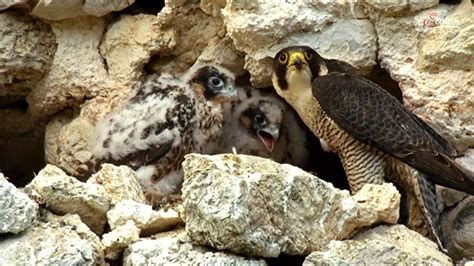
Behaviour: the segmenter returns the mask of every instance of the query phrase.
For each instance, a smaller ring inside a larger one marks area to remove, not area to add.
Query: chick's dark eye
[[[312,58],[312,54],[308,51],[306,51],[305,54],[306,59],[309,60]]]
[[[254,118],[254,122],[258,124],[263,124],[265,123],[265,119],[260,115],[256,115]]]
[[[223,86],[224,84],[222,80],[223,79],[221,79],[217,77],[211,77],[208,82],[211,87],[215,88],[219,88]]]
[[[285,64],[287,61],[288,57],[286,53],[283,53],[279,55],[278,59],[280,63]]]

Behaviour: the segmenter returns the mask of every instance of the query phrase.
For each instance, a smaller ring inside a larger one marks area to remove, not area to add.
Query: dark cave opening
[[[120,14],[129,14],[133,15],[140,14],[151,14],[155,15],[159,13],[163,8],[165,5],[165,1],[163,0],[154,1],[146,0],[136,0],[133,4],[123,10],[119,11]]]
[[[0,99],[0,112],[2,119],[0,126],[0,170],[9,181],[18,187],[22,187],[31,181],[35,174],[45,166],[44,153],[44,138],[46,123],[28,113],[28,104],[24,96],[2,96]]]

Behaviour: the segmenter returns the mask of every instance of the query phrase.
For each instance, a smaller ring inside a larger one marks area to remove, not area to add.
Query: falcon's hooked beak
[[[296,70],[300,71],[304,68],[308,68],[309,70],[309,65],[305,58],[304,54],[302,52],[298,51],[293,51],[289,53],[288,69],[292,69],[296,68]]]
[[[268,151],[268,152],[272,152],[278,139],[280,134],[278,126],[274,124],[269,124],[261,128],[257,129],[257,135],[265,146]]]
[[[237,88],[232,84],[228,84],[214,97],[214,101],[221,103],[224,102],[236,102],[239,100]]]

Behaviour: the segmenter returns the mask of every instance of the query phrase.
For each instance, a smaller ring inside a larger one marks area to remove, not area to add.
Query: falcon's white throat
[[[312,75],[311,71],[306,64],[301,70],[296,69],[296,67],[292,66],[289,67],[286,72],[286,80],[288,84],[288,88],[286,90],[282,90],[279,86],[276,75],[274,75],[272,79],[273,84],[277,93],[286,100],[290,104],[296,103],[302,97],[306,97],[311,95],[311,87]]]

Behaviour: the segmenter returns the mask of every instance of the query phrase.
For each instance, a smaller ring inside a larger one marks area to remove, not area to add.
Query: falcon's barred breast
[[[474,195],[474,177],[470,176],[458,167],[453,160],[455,151],[448,142],[433,129],[404,106],[394,97],[377,85],[366,79],[348,73],[322,57],[309,46],[297,46],[283,49],[277,53],[274,59],[274,71],[272,79],[276,92],[292,105],[305,123],[326,148],[338,154],[348,178],[352,194],[357,191],[366,183],[381,183],[387,180],[394,181],[406,190],[410,197],[415,198],[434,238],[442,249],[441,234],[438,221],[440,211],[434,183],[465,191]]]

